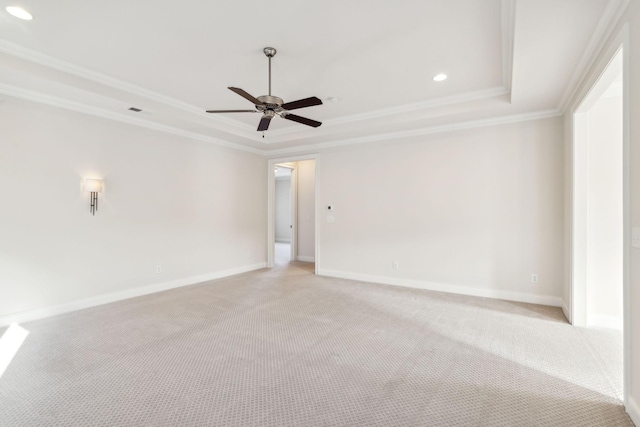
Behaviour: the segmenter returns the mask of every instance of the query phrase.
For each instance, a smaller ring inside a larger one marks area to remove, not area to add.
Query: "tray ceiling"
[[[442,129],[487,121],[512,120],[559,115],[585,64],[585,60],[596,48],[624,3],[620,0],[510,0],[348,1],[265,1],[160,3],[148,0],[97,2],[29,0],[21,4],[35,16],[31,22],[20,21],[3,11],[0,17],[0,95],[2,99],[22,98],[237,148],[268,153],[292,152],[328,144],[365,142],[395,135],[428,133]],[[317,95],[325,105],[296,110],[296,114],[324,122],[317,130],[275,117],[264,138],[256,130],[259,114],[206,115],[205,109],[248,109],[252,104],[227,89],[228,85],[239,87],[256,96],[267,94],[267,61],[261,50],[267,45],[279,49],[273,61],[272,93],[288,101]],[[440,72],[449,75],[443,83],[431,78]],[[143,109],[139,114],[128,110],[129,106]]]

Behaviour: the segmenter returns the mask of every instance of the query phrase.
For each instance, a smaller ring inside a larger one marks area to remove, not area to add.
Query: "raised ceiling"
[[[108,2],[25,0],[19,4],[34,15],[32,22],[20,21],[3,10],[13,2],[1,0],[0,33],[0,95],[3,99],[22,98],[161,130],[195,139],[268,154],[292,152],[323,146],[365,142],[395,136],[424,134],[448,128],[560,115],[589,57],[596,50],[625,2],[621,0],[395,0],[257,1],[184,1],[175,3],[146,0]],[[251,104],[226,88],[235,85],[258,97],[267,93],[267,60],[261,50],[266,46],[275,46],[272,93],[288,101],[317,95],[325,105],[296,110],[297,114],[324,122],[318,129],[275,118],[265,136],[256,130],[259,114],[206,115],[205,109],[248,109]],[[434,82],[432,78],[441,71],[450,77],[444,82]],[[128,107],[139,107],[143,112],[129,112]],[[329,97],[339,97],[338,103],[326,102]]]

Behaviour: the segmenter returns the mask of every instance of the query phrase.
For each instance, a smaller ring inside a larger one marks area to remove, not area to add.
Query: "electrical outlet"
[[[156,273],[158,274],[162,273],[162,265],[158,264],[157,266],[156,264]]]
[[[392,263],[392,267],[394,270],[398,270],[399,268],[399,262],[397,261],[393,261]]]
[[[534,274],[536,273],[532,274],[531,275],[531,282],[534,283],[538,283],[538,274]]]

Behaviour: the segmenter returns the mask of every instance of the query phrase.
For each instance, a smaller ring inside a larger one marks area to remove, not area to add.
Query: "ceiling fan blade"
[[[251,102],[255,105],[262,105],[263,103],[242,89],[233,87],[228,87],[230,90],[243,97]]]
[[[257,131],[266,131],[269,127],[271,119],[271,117],[263,117],[261,120],[257,129]]]
[[[287,114],[282,116],[284,118],[288,120],[290,120],[303,124],[314,127],[319,127],[322,123],[314,120],[299,116],[292,114]]]
[[[233,113],[250,112],[255,113],[259,111],[255,110],[208,110],[205,112],[210,113]]]
[[[286,103],[281,106],[286,110],[290,110],[308,107],[318,105],[323,105],[322,101],[318,98],[314,96],[315,97],[311,97],[299,100]]]

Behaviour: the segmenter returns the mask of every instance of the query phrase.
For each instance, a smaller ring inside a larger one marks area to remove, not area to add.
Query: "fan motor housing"
[[[265,108],[270,109],[277,109],[283,105],[284,101],[280,98],[275,96],[267,95],[263,95],[256,98],[263,103]]]

